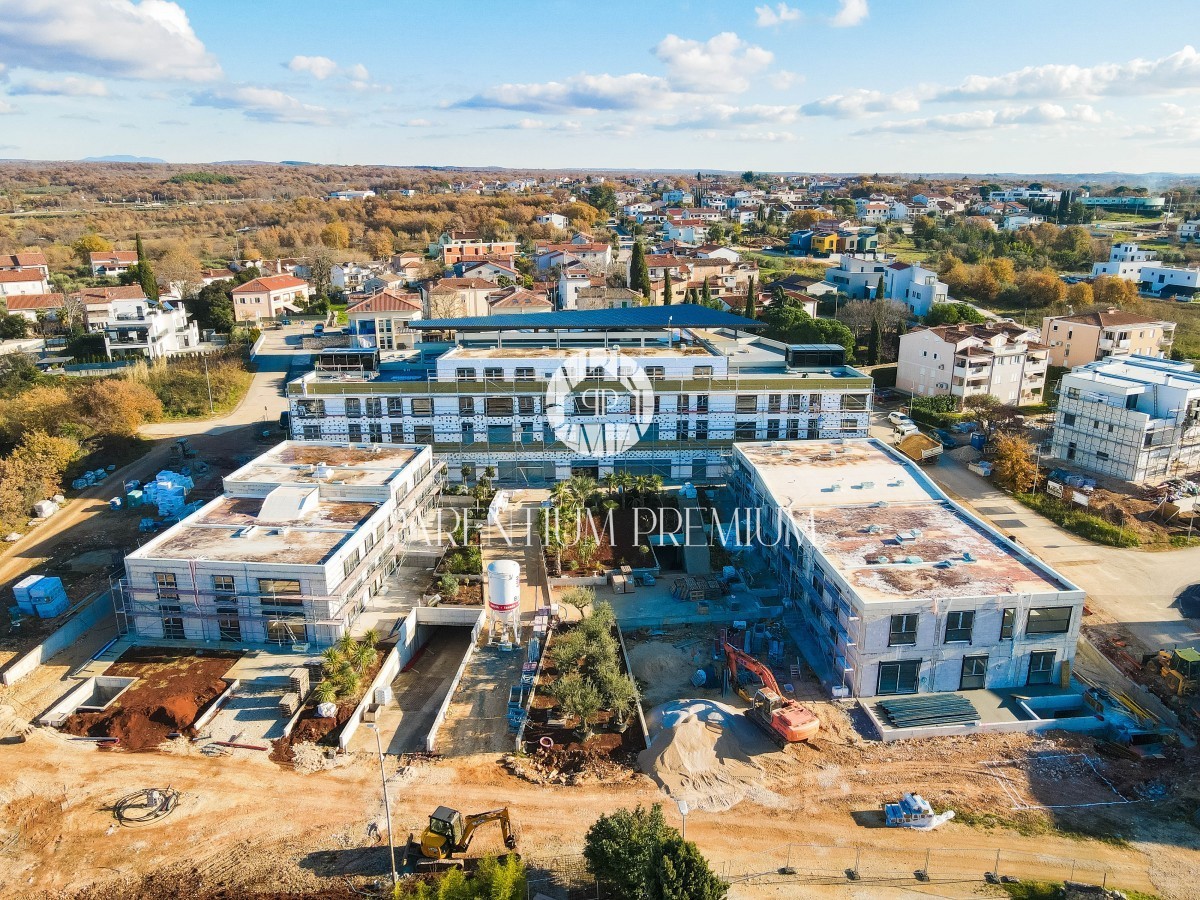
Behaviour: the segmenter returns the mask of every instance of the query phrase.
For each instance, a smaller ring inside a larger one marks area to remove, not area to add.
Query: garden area
[[[577,588],[563,601],[578,608],[591,608],[580,620],[559,627],[547,642],[546,655],[532,698],[525,738],[529,752],[538,758],[539,767],[566,774],[611,764],[632,769],[637,754],[647,747],[637,712],[637,687],[625,667],[616,632],[616,618],[609,603],[595,603],[591,589]]]
[[[664,492],[662,477],[652,475],[632,475],[626,472],[615,472],[598,481],[590,477],[578,475],[555,485],[550,495],[553,505],[540,510],[538,528],[543,540],[547,570],[552,577],[598,576],[624,565],[633,568],[653,568],[659,565],[648,540],[649,533],[677,533],[682,527],[676,498]]]
[[[301,743],[313,743],[319,746],[335,747],[342,728],[353,714],[381,668],[383,660],[392,647],[381,643],[377,632],[370,630],[359,641],[347,634],[324,652],[322,662],[323,678],[311,691],[294,726],[289,734],[275,743],[271,758],[279,762],[291,762],[294,745]]]

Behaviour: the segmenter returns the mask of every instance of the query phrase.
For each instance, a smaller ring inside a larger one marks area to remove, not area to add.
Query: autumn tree
[[[77,391],[73,399],[84,421],[96,432],[126,435],[133,435],[144,423],[161,418],[163,411],[162,403],[150,388],[144,384],[131,378],[106,378],[97,380]]]
[[[1017,493],[1027,493],[1037,482],[1038,472],[1032,444],[1024,438],[1007,432],[999,432],[992,438],[993,450],[993,474],[1000,484]]]
[[[341,250],[348,249],[350,242],[349,228],[343,222],[335,221],[326,225],[320,232],[320,239],[322,244],[330,249]]]
[[[1026,307],[1048,307],[1060,303],[1066,295],[1066,286],[1060,277],[1050,268],[1038,270],[1027,270],[1021,273],[1017,281],[1018,291]]]
[[[1083,310],[1095,303],[1092,285],[1085,282],[1078,282],[1068,286],[1066,290],[1065,302],[1073,307],[1076,312]]]
[[[90,254],[110,251],[114,249],[112,243],[100,235],[94,232],[89,232],[83,235],[72,244],[72,248],[78,256],[82,265],[90,267]]]
[[[1102,275],[1093,280],[1092,287],[1095,303],[1105,306],[1121,307],[1139,302],[1137,287],[1133,282],[1120,278]]]
[[[196,293],[202,285],[200,260],[180,242],[173,242],[156,262],[157,272],[168,286],[178,287],[182,296],[189,297]]]

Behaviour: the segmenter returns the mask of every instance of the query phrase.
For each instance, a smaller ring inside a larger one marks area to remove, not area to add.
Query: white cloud
[[[337,63],[328,57],[295,55],[286,66],[292,71],[308,73],[318,80],[325,80],[338,72],[340,67]]]
[[[560,113],[580,110],[593,111],[628,110],[660,107],[666,104],[671,88],[663,78],[638,73],[618,76],[581,74],[557,82],[496,85],[454,104],[457,108],[486,109],[502,109],[538,113]]]
[[[1123,63],[1106,63],[1088,67],[1054,64],[1027,67],[997,76],[971,75],[955,87],[940,90],[933,99],[946,101],[1113,96],[1141,96],[1159,93],[1169,93],[1200,89],[1200,54],[1191,46],[1186,46],[1177,52],[1155,60],[1136,59]]]
[[[22,66],[45,71],[69,71],[120,78],[198,81],[212,81],[222,76],[221,67],[193,32],[186,13],[178,4],[164,0],[11,0],[0,0],[0,56],[10,66]]]
[[[654,49],[655,56],[667,66],[669,82],[678,90],[692,92],[740,93],[750,88],[749,76],[754,75],[769,67],[774,55],[764,48],[748,43],[732,32],[723,32],[704,42],[681,38],[673,34],[666,36]]]
[[[755,7],[756,23],[759,27],[776,27],[782,24],[799,22],[803,20],[803,14],[801,10],[789,6],[785,3],[781,2],[774,7],[769,4]]]
[[[345,72],[348,78],[354,81],[366,82],[370,79],[369,71],[363,64],[359,63],[346,67]]]
[[[12,87],[10,92],[15,95],[33,95],[79,97],[107,97],[109,93],[105,85],[99,81],[71,76],[59,79],[43,78],[31,78]]]
[[[863,130],[857,134],[888,133],[970,132],[1019,126],[1096,124],[1103,120],[1090,105],[1076,105],[1069,109],[1054,103],[1041,103],[1028,106],[976,110],[901,121],[887,121]]]
[[[403,127],[414,128],[424,128],[433,127],[434,123],[428,119],[422,118],[414,118],[408,120],[403,123]]]
[[[839,0],[840,8],[830,21],[830,25],[837,27],[851,27],[859,25],[868,18],[869,12],[867,0]]]
[[[16,107],[4,100],[0,98],[0,114],[8,114],[16,112]]]
[[[270,123],[319,125],[329,123],[328,111],[321,107],[305,104],[293,97],[278,90],[251,86],[233,86],[203,92],[194,96],[192,100],[193,105],[224,109],[240,110],[248,118]]]
[[[886,94],[877,90],[855,89],[844,93],[831,95],[804,105],[801,109],[804,114],[811,116],[828,116],[838,118],[858,118],[872,113],[891,112],[915,112],[919,107],[919,101],[916,95],[910,92],[900,92],[893,94]]]
[[[803,77],[794,72],[785,70],[781,70],[769,75],[768,80],[772,87],[779,90],[785,90],[803,81]]]

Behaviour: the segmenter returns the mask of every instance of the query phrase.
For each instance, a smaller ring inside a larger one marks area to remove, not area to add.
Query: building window
[[[320,440],[320,427],[316,425],[306,425],[301,426],[304,440]]]
[[[467,381],[472,381],[476,380],[476,369],[473,367],[456,368],[456,380],[460,382]]]
[[[974,611],[952,611],[947,614],[945,637],[945,643],[960,642],[971,642],[974,616]]]
[[[709,395],[700,395],[696,397],[695,411],[698,413],[707,413],[709,410]]]
[[[918,614],[901,614],[891,616],[889,646],[898,646],[915,645],[917,641]]]
[[[465,416],[473,416],[475,411],[474,402],[474,397],[459,397],[459,414]]]
[[[768,419],[766,427],[766,440],[778,440],[780,437],[780,419]]]
[[[417,425],[413,427],[413,442],[419,444],[432,444],[434,435],[432,425]]]
[[[158,597],[161,599],[178,599],[177,586],[177,580],[174,573],[165,573],[155,572],[154,576]]]
[[[489,416],[511,416],[513,413],[513,399],[510,397],[488,397],[486,400],[486,414]]]
[[[1048,608],[1033,608],[1029,610],[1025,631],[1025,635],[1040,634],[1063,634],[1069,632],[1072,612],[1071,607],[1052,607]]]
[[[781,395],[777,394],[769,394],[767,400],[767,412],[779,412],[781,408]]]
[[[535,398],[531,396],[521,396],[517,398],[518,400],[518,413],[521,415],[535,415]]]
[[[383,439],[383,434],[382,425],[378,423],[368,423],[368,439],[370,443],[382,443]]]
[[[789,440],[799,440],[800,432],[799,420],[795,419],[788,419],[786,426],[786,438]]]
[[[415,398],[410,401],[410,411],[412,416],[432,416],[432,400],[429,398]]]
[[[484,377],[488,380],[503,380],[503,369],[499,367],[486,367],[484,371]]]
[[[985,687],[988,660],[988,656],[969,656],[963,658],[960,681],[960,690],[981,689]]]
[[[306,417],[319,418],[324,416],[325,412],[324,401],[308,399],[298,401],[297,410],[301,417]]]
[[[999,637],[1000,640],[1013,640],[1014,631],[1016,608],[1006,608],[1002,610],[1002,618]]]
[[[348,440],[353,443],[357,443],[362,442],[363,433],[361,424],[353,423],[348,424]]]
[[[694,369],[694,377],[711,377],[713,374],[713,366],[696,366]]]
[[[735,426],[735,440],[742,441],[753,441],[757,440],[757,430],[755,422],[738,422]]]
[[[919,675],[922,660],[905,660],[905,661],[881,663],[879,666],[877,694],[899,694],[916,693],[918,689]]]
[[[695,439],[698,441],[706,441],[708,438],[708,421],[697,421],[695,427]]]
[[[218,618],[218,639],[224,641],[231,641],[238,642],[242,640],[240,621],[236,607],[230,606],[217,606],[216,611]]]
[[[1073,413],[1064,413],[1063,419],[1064,425],[1069,426],[1074,426],[1076,422],[1076,415]]]
[[[300,584],[299,580],[277,579],[261,578],[257,580],[260,595],[270,596],[279,595],[296,595],[300,593]]]
[[[163,632],[164,639],[175,640],[182,640],[186,639],[181,607],[173,604],[165,603],[160,605],[160,614],[162,618]]]
[[[474,424],[469,422],[467,423],[463,423],[461,427],[461,440],[462,444],[467,445],[474,443]]]
[[[403,426],[397,422],[390,425],[390,437],[392,443],[404,443]]]
[[[1029,667],[1027,681],[1027,685],[1039,685],[1050,684],[1052,680],[1056,651],[1035,651],[1030,654]]]
[[[646,366],[644,370],[648,379],[653,380],[661,380],[665,378],[665,368],[662,366]]]
[[[492,444],[511,444],[513,441],[513,431],[511,426],[507,425],[494,425],[488,427],[488,442]]]
[[[234,577],[225,575],[214,575],[212,578],[213,589],[215,593],[224,594],[232,594],[235,590]]]
[[[801,410],[802,406],[802,395],[796,394],[790,394],[787,399],[787,408],[789,412],[793,412]]]
[[[379,398],[368,398],[366,401],[366,415],[370,418],[378,418],[382,416],[382,400]]]
[[[744,413],[757,411],[757,397],[753,395],[737,395],[735,411]]]
[[[388,414],[389,416],[398,417],[403,415],[403,402],[402,398],[388,398],[387,402]]]

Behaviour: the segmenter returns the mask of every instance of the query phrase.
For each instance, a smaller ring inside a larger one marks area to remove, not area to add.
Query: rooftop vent
[[[314,479],[321,480],[328,478],[331,472],[331,468],[324,462],[319,462],[313,469],[313,475]]]
[[[877,557],[876,556],[875,561],[877,564],[884,565],[888,564],[890,561],[888,556],[884,555],[881,555]]]
[[[964,551],[962,555],[963,561],[967,562],[971,562],[976,561],[974,556],[968,551]]]
[[[879,500],[870,505],[874,508],[888,508],[888,502],[883,500]]]
[[[257,526],[249,525],[238,529],[233,536],[235,538],[243,539],[251,537],[257,529]]]
[[[860,484],[860,488],[865,489],[872,489],[875,487],[875,483],[872,481],[864,481]]]
[[[904,562],[908,564],[919,564],[924,562],[923,558],[919,556],[908,556],[904,558]]]
[[[873,524],[866,526],[866,532],[870,534],[878,534],[882,532],[882,527],[878,524]]]

